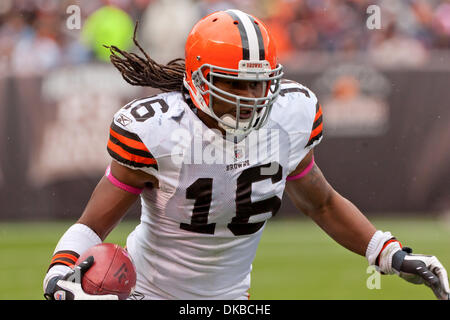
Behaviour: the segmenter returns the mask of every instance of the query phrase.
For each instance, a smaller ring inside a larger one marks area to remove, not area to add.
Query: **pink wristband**
[[[143,189],[130,186],[121,182],[114,177],[111,173],[111,171],[110,166],[108,166],[105,172],[105,175],[112,184],[119,188],[123,190],[134,194],[139,195],[142,193]]]
[[[314,164],[314,157],[313,155],[310,163],[302,172],[297,175],[293,176],[289,176],[285,179],[288,181],[295,180],[304,177],[312,168]]]

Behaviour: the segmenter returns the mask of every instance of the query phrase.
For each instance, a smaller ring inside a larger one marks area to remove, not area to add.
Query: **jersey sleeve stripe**
[[[116,132],[121,135],[130,139],[140,142],[142,142],[142,141],[137,134],[130,132],[118,126],[113,122],[111,124],[111,128]]]
[[[314,130],[313,129],[310,136],[310,140],[311,139],[320,134],[321,132],[322,134],[323,124],[324,123],[320,123]]]
[[[136,135],[126,131],[116,126],[115,127],[111,126],[110,131],[110,136],[112,136],[123,143],[123,144],[127,145],[132,148],[141,150],[145,150],[148,151],[145,145],[140,138]],[[124,132],[119,133],[119,129]]]
[[[52,261],[53,261],[57,259],[67,259],[68,261],[72,261],[74,264],[77,260],[77,257],[74,256],[69,254],[55,254],[53,257]]]
[[[317,128],[318,126],[322,124],[322,116],[320,116],[313,124],[313,128],[312,128],[313,130]]]
[[[321,104],[317,104],[316,109],[317,110],[316,113],[314,120],[315,121],[317,121],[321,116],[322,118],[322,109],[320,105]]]
[[[126,150],[120,146],[115,144],[110,140],[108,142],[108,148],[120,156],[131,161],[146,164],[156,164],[156,160],[153,158],[149,156],[140,156],[132,153]],[[150,153],[147,154],[150,155]]]
[[[66,262],[66,263],[74,265],[76,262],[69,258],[59,257],[61,258],[57,258],[53,259],[51,263],[54,264],[58,262],[62,262],[62,263]]]
[[[111,135],[110,134],[109,141],[110,141],[114,144],[120,147],[124,150],[128,152],[137,156],[148,158],[154,158],[152,154],[148,151],[148,149],[144,146],[145,149],[137,149],[130,146],[126,144],[121,142],[120,140],[115,138],[115,136]]]
[[[140,168],[141,167],[153,167],[157,170],[157,163],[154,158],[144,157],[138,156],[126,151],[121,147],[115,144],[110,140],[108,142],[107,149],[110,155],[116,160],[121,163]]]
[[[75,264],[79,257],[79,254],[73,251],[67,250],[63,250],[55,253],[52,258],[51,263],[48,269],[48,270],[55,265],[65,265],[71,267]]]
[[[62,257],[67,258],[76,262],[79,257],[79,255],[77,252],[69,250],[64,250],[56,252],[53,256],[52,259],[52,260]]]
[[[307,145],[304,147],[307,147],[313,144],[313,143],[321,138],[323,134],[323,118],[321,105],[317,102],[316,107],[316,113],[313,124],[311,133]]]
[[[320,133],[319,133],[315,136],[310,138],[310,139],[305,147],[307,147],[311,145],[317,140],[318,140],[322,137],[323,133],[321,130]]]

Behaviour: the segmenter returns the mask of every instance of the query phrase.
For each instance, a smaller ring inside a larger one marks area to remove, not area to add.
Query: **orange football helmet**
[[[188,89],[193,102],[197,107],[215,119],[226,132],[235,135],[247,135],[251,130],[259,128],[265,124],[271,111],[272,106],[280,91],[280,82],[283,75],[283,68],[277,61],[277,55],[274,41],[267,28],[260,20],[239,10],[227,10],[213,13],[200,20],[193,28],[187,38],[185,49],[185,69],[184,85]],[[263,97],[251,98],[233,94],[220,89],[213,84],[216,78],[264,82]],[[212,105],[212,97],[236,105],[236,116],[227,114],[219,118],[214,112]],[[245,120],[240,118],[240,108],[251,108],[252,116]]]

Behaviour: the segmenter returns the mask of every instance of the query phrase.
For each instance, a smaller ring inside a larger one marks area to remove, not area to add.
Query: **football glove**
[[[93,255],[89,257],[78,265],[70,272],[63,276],[56,276],[49,280],[48,284],[45,291],[44,296],[47,300],[118,300],[118,296],[110,294],[104,295],[91,295],[84,292],[81,286],[81,280],[86,271],[91,267],[94,261]]]
[[[412,249],[405,247],[404,248],[395,252],[392,256],[392,267],[399,276],[409,282],[416,284],[423,284],[423,283],[432,289],[436,297],[441,300],[450,300],[450,294],[449,283],[446,270],[436,257],[432,256],[417,254],[412,254]]]

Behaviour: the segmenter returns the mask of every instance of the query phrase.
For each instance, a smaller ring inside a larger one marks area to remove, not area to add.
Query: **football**
[[[133,263],[127,251],[118,245],[111,243],[102,243],[91,248],[82,254],[77,261],[75,265],[79,265],[83,261],[90,256],[94,256],[94,263],[86,272],[82,278],[81,284],[84,291],[89,294],[96,295],[114,294],[118,296],[120,300],[125,300],[131,293],[136,283],[136,271]]]

